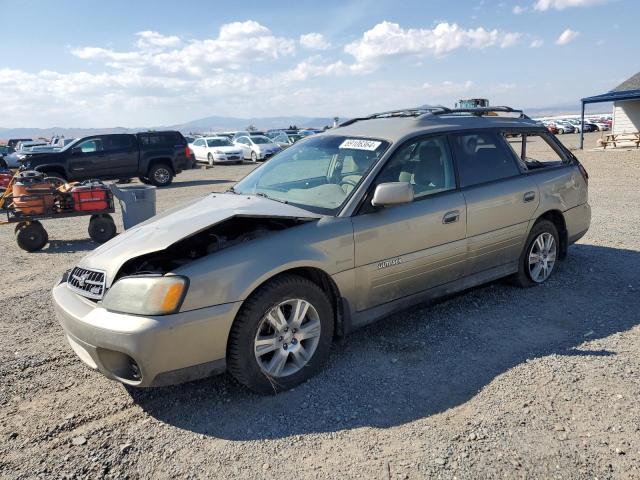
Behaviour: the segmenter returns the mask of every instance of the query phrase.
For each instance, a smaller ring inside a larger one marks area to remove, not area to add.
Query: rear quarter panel
[[[539,205],[534,215],[534,219],[546,212],[552,210],[558,210],[563,212],[587,202],[587,187],[577,167],[573,165],[564,167],[555,168],[539,172],[531,173],[530,175],[538,185],[539,191]]]

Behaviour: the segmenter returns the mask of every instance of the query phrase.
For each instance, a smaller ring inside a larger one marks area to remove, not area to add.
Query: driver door
[[[103,143],[101,137],[95,137],[86,139],[74,146],[71,152],[71,157],[69,163],[69,168],[72,178],[77,179],[99,177],[107,174],[108,166],[104,160],[105,154],[103,147]]]
[[[355,274],[357,293],[356,310],[361,311],[457,280],[463,275],[466,261],[466,205],[464,197],[457,187],[451,153],[445,136],[432,136],[409,141],[396,152],[379,174],[372,186],[371,194],[378,184],[388,182],[409,182],[413,186],[415,199],[411,203],[389,207],[378,208],[365,204],[364,211],[353,217],[355,247]]]

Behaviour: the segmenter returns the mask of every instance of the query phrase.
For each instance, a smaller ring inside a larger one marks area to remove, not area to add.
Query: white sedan
[[[196,161],[204,161],[211,165],[215,163],[243,163],[243,153],[242,149],[235,146],[225,137],[203,137],[196,140],[189,145],[194,154]]]
[[[268,137],[260,135],[253,135],[249,136],[242,136],[235,140],[234,144],[243,150],[244,158],[255,162],[259,160],[266,160],[282,150],[280,146],[276,144]]]

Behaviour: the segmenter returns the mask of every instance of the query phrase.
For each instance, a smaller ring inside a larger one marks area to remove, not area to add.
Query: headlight
[[[213,153],[217,155],[222,155],[225,153],[222,151],[218,150],[214,150]]]
[[[188,279],[178,276],[168,276],[162,277],[156,276],[125,277],[114,283],[108,291],[103,301],[104,308],[118,312],[142,315],[164,315],[174,313],[179,309],[188,288]]]

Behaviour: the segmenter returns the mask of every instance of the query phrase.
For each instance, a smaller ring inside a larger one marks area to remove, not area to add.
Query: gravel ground
[[[640,478],[640,312],[640,153],[634,150],[588,151],[578,153],[590,174],[590,200],[593,210],[592,226],[551,280],[542,287],[523,290],[498,282],[452,297],[430,307],[419,307],[392,316],[337,343],[325,371],[296,390],[265,398],[246,391],[226,375],[163,390],[128,390],[83,366],[67,345],[52,310],[49,290],[63,270],[70,268],[95,245],[88,239],[86,217],[46,223],[52,243],[40,253],[26,254],[16,247],[11,226],[0,227],[2,283],[0,329],[0,478],[386,478]],[[173,187],[158,192],[159,209],[224,188],[253,168],[245,165],[190,171],[179,176]],[[575,146],[576,135],[566,135],[561,140]],[[597,136],[589,134],[586,145],[593,148]]]

